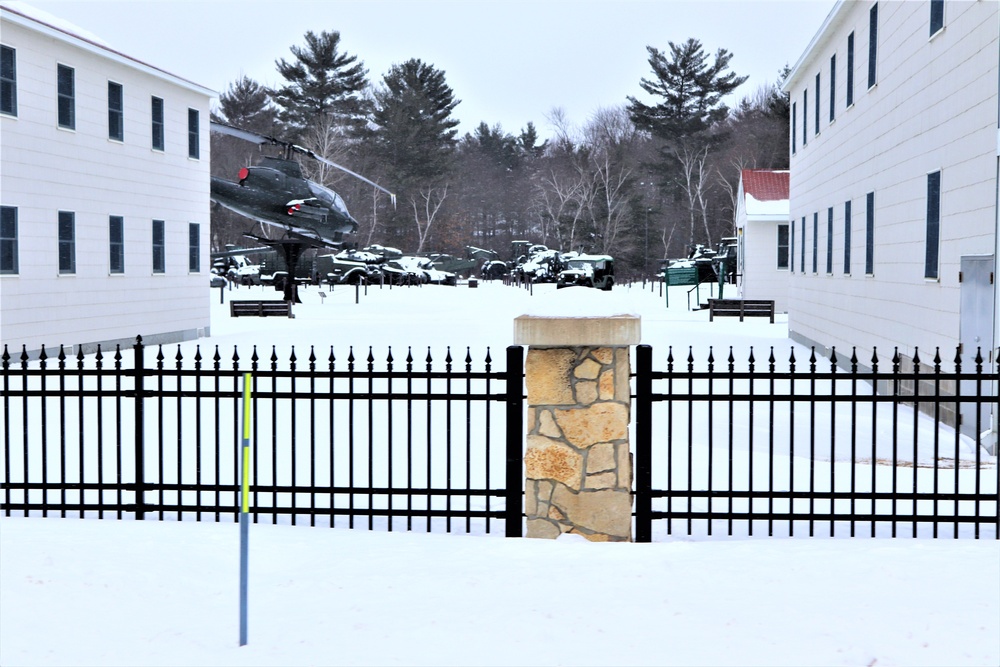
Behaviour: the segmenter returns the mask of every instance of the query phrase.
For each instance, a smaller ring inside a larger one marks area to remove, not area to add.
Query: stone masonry
[[[525,501],[528,537],[555,538],[566,532],[580,534],[593,541],[631,541],[632,469],[628,435],[630,411],[630,364],[629,347],[593,346],[530,347],[525,366],[528,408]]]

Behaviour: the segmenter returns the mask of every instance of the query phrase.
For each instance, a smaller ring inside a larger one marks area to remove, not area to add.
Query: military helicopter
[[[258,165],[239,169],[237,182],[215,177],[211,178],[210,196],[212,201],[239,214],[280,230],[284,234],[279,240],[247,235],[283,254],[286,266],[294,268],[302,251],[312,248],[342,247],[346,236],[358,231],[358,222],[350,215],[342,198],[336,192],[303,176],[300,164],[290,158],[296,153],[310,157],[349,174],[388,194],[395,207],[395,194],[368,179],[301,146],[272,137],[258,134],[212,120],[211,131],[232,136],[260,145],[269,144],[284,148],[284,157],[263,157]],[[287,280],[284,287],[285,300],[295,300],[294,281]]]

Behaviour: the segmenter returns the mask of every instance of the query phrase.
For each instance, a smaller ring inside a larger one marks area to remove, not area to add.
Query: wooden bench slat
[[[291,307],[289,303],[285,301],[269,300],[234,300],[230,302],[230,313],[231,317],[247,316],[257,316],[261,317],[274,316],[283,316],[288,317],[291,313]]]
[[[709,320],[713,321],[715,315],[724,316],[738,316],[741,322],[746,317],[766,316],[770,318],[770,323],[774,323],[774,300],[738,299],[709,299]]]

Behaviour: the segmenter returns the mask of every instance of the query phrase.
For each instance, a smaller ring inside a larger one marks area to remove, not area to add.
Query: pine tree
[[[277,119],[277,111],[271,101],[267,89],[248,77],[244,76],[235,82],[230,84],[226,92],[222,93],[219,98],[218,119],[227,124],[250,131],[269,135],[274,132]]]
[[[748,79],[727,71],[732,55],[726,49],[718,49],[711,64],[699,40],[691,38],[679,46],[669,41],[670,56],[648,45],[649,60],[655,79],[641,79],[641,87],[649,94],[663,100],[654,105],[648,105],[631,96],[627,98],[630,116],[635,124],[661,138],[671,140],[703,133],[713,125],[726,118],[729,109],[721,100]]]
[[[398,183],[395,187],[402,189],[409,181],[418,185],[439,180],[447,174],[456,143],[458,121],[450,115],[459,102],[445,80],[445,73],[418,59],[411,59],[401,64],[394,65],[383,78],[382,85],[374,92],[375,106],[372,116],[372,137],[391,171],[390,177]]]
[[[369,109],[363,92],[367,85],[367,70],[357,57],[340,51],[340,33],[323,31],[318,35],[310,31],[305,34],[306,47],[290,46],[294,58],[291,62],[281,59],[276,61],[277,70],[287,83],[271,92],[273,99],[281,109],[280,118],[300,134],[319,120],[329,125],[330,121],[356,130],[364,121]]]

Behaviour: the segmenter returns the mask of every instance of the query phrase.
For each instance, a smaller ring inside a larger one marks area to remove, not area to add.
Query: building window
[[[164,110],[163,99],[153,96],[151,99],[151,110],[152,126],[151,145],[154,150],[164,151]]]
[[[58,238],[59,250],[58,254],[59,270],[59,274],[73,274],[76,272],[75,261],[75,212],[59,211],[58,216]]]
[[[199,111],[194,109],[188,109],[188,152],[190,158],[198,159],[200,157],[199,132]]]
[[[932,36],[944,28],[944,0],[930,0],[930,23],[929,34]]]
[[[844,225],[844,274],[850,274],[851,270],[851,254],[852,232],[852,201],[846,201],[844,207],[845,216]]]
[[[866,203],[867,207],[866,214],[866,242],[865,265],[865,271],[866,275],[873,275],[874,271],[874,222],[875,218],[874,205],[875,192],[869,192],[866,197]]]
[[[808,120],[808,91],[804,89],[803,94],[803,132],[802,139],[803,147],[807,146]]]
[[[18,248],[17,215],[18,211],[17,207],[1,206],[0,211],[0,274],[18,274]]]
[[[58,64],[57,71],[58,121],[59,128],[75,129],[75,72],[73,68]]]
[[[828,214],[827,235],[826,244],[826,273],[832,275],[833,271],[833,223],[834,211],[833,207],[828,207]]]
[[[941,185],[941,172],[937,171],[927,175],[927,206],[926,229],[925,278],[930,279],[938,279],[939,275],[940,217]]]
[[[846,107],[852,106],[854,102],[854,33],[852,32],[848,35],[847,48],[847,60],[846,83]]]
[[[835,101],[836,79],[836,54],[831,56],[830,63],[830,80],[829,103],[829,121],[832,123],[835,119]]]
[[[815,79],[815,123],[814,134],[818,135],[820,132],[821,102],[821,97],[820,93],[821,87],[821,77],[820,73],[817,73]]]
[[[16,116],[17,112],[16,62],[16,50],[10,47],[0,45],[0,113]]]
[[[789,224],[777,224],[777,269],[781,270],[785,270],[789,269]]]
[[[124,224],[122,216],[109,216],[109,261],[110,273],[124,273]]]
[[[812,271],[814,274],[818,273],[818,212],[814,212],[813,224],[812,233],[813,231],[812,240]]]
[[[797,149],[797,104],[793,101],[791,110],[792,144],[792,153],[795,154]]]
[[[878,4],[874,3],[870,10],[869,23],[869,50],[868,73],[868,86],[870,90],[876,83],[877,59],[878,16]]]
[[[165,273],[165,224],[163,220],[152,220],[152,265],[153,273]]]
[[[805,273],[805,261],[806,239],[806,218],[803,216],[801,220],[800,249],[800,273]]]
[[[788,225],[789,229],[789,268],[790,272],[794,273],[794,229],[795,231],[794,220]]]
[[[124,137],[123,102],[123,88],[121,84],[110,82],[108,84],[108,133],[109,139],[123,141]]]
[[[195,273],[200,272],[200,225],[197,223],[189,223],[189,272]]]

